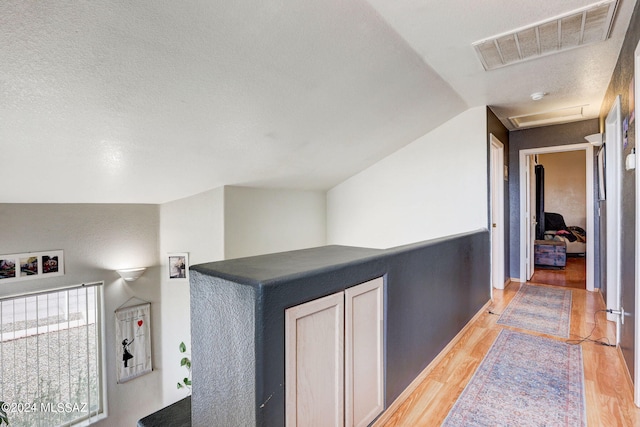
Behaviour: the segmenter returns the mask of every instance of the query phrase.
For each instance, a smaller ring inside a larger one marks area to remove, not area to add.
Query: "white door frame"
[[[505,285],[504,250],[504,152],[504,146],[500,140],[492,134],[490,134],[490,150],[491,156],[490,165],[491,189],[490,220],[492,224],[491,235],[491,280],[492,284],[491,289],[504,289]]]
[[[635,319],[634,360],[635,369],[634,370],[634,401],[636,406],[640,406],[640,352],[638,348],[640,344],[640,318],[638,315],[638,309],[640,302],[640,177],[638,177],[638,170],[636,166],[635,196],[636,195],[635,217],[636,225],[636,234],[635,239],[636,245],[635,268],[635,311],[634,315]],[[640,92],[640,41],[636,48],[634,57],[635,59],[635,72],[634,105],[637,112]],[[636,148],[638,146],[639,135],[640,129],[640,118],[636,117],[635,122]]]
[[[526,190],[531,193],[525,199],[526,224],[528,224],[529,229],[525,236],[525,279],[530,280],[535,271],[534,258],[534,245],[537,222],[532,219],[537,215],[535,203],[535,191],[534,186],[537,186],[535,171],[535,166],[537,165],[536,156],[530,155],[525,157],[525,169],[529,171],[526,173],[524,182]]]
[[[527,149],[519,150],[519,155],[520,179],[519,183],[520,191],[520,282],[526,282],[526,235],[529,231],[529,226],[525,215],[526,203],[525,198],[528,197],[528,190],[524,184],[526,181],[525,173],[529,172],[526,166],[526,157],[530,155],[585,150],[586,154],[586,229],[587,237],[586,264],[586,291],[595,291],[594,282],[594,216],[594,186],[593,179],[594,175],[593,146],[588,143],[567,145]]]
[[[607,299],[606,304],[608,309],[617,310],[621,309],[621,269],[620,265],[621,253],[621,191],[622,139],[621,98],[618,94],[605,120],[605,132],[606,188],[605,192],[606,198],[606,292]],[[608,313],[606,318],[610,321],[619,322],[620,316]]]

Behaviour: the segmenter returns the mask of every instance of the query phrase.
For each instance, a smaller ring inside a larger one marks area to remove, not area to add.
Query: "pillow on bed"
[[[549,230],[545,232],[544,236],[544,240],[555,241],[563,241],[567,242],[568,240],[567,238],[560,235],[556,234],[556,231],[552,230]]]
[[[570,226],[568,227],[571,232],[577,239],[577,241],[582,242],[586,242],[586,234],[585,230],[580,227],[576,226]]]

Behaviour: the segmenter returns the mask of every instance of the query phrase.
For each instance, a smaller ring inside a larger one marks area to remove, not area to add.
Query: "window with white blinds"
[[[58,426],[67,426],[81,423],[88,424],[102,415],[104,410],[102,327],[103,320],[102,297],[102,282],[64,289],[0,299],[0,400],[4,402],[2,409],[6,411],[11,427]]]

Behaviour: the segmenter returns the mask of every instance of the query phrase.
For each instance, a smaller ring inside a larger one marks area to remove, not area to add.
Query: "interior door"
[[[640,352],[636,350],[640,344],[640,316],[637,314],[640,307],[640,219],[640,176],[636,169],[635,194],[636,202],[635,211],[636,215],[635,219],[636,227],[636,253],[635,268],[636,274],[634,292],[635,290],[635,302],[632,314],[635,325],[634,350],[634,403],[640,407]],[[635,78],[634,101],[635,105],[640,105],[640,42],[639,42],[634,53],[635,63]],[[636,119],[634,128],[636,137],[640,134],[640,119]]]
[[[384,286],[383,277],[375,279],[345,290],[345,426],[364,427],[368,426],[384,410]]]
[[[525,175],[526,179],[525,188],[527,192],[525,203],[526,216],[528,229],[526,235],[526,280],[530,280],[533,275],[535,270],[534,257],[534,249],[536,229],[537,223],[535,213],[536,182],[535,177],[535,158],[532,154],[525,158],[526,171]]]
[[[607,309],[617,310],[621,309],[622,295],[620,280],[621,275],[620,262],[621,258],[620,253],[621,231],[620,227],[621,217],[621,196],[622,136],[621,105],[619,94],[605,120],[605,134],[606,140],[605,149],[606,215],[606,256],[607,262],[606,271]],[[607,314],[607,320],[619,322],[619,316],[612,314]]]
[[[492,261],[492,288],[500,289],[504,289],[505,278],[504,255],[504,149],[504,145],[493,135],[491,135],[491,167],[490,171],[491,185],[491,227]]]
[[[285,311],[285,406],[287,427],[308,426],[327,426],[344,427],[344,293],[340,292],[335,294],[292,307]]]

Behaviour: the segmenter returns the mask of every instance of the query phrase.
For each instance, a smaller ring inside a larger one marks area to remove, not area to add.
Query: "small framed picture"
[[[52,275],[56,273],[60,273],[63,270],[62,255],[61,251],[55,251],[42,255],[42,274],[48,275]]]
[[[20,276],[22,277],[37,276],[39,272],[39,256],[29,256],[24,258],[20,256]]]
[[[168,253],[168,272],[170,280],[189,280],[189,272],[188,253]]]
[[[2,256],[0,259],[0,280],[13,279],[17,278],[16,271],[16,263],[17,265],[16,259],[10,256]]]

